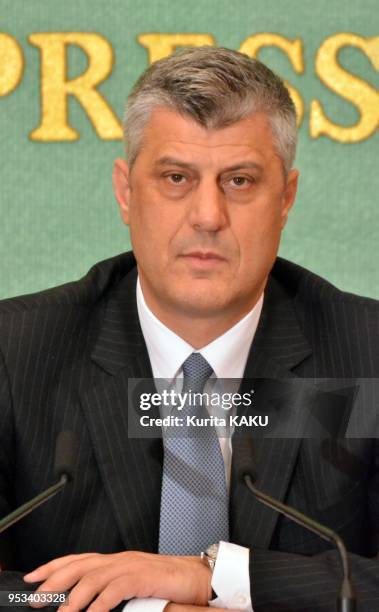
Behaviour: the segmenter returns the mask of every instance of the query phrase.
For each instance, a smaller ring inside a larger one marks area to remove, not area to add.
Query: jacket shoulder
[[[329,377],[332,371],[333,376],[348,377],[377,377],[379,370],[379,301],[341,291],[326,280],[307,270],[284,260],[279,260],[272,273],[285,289],[291,294],[297,320],[303,334],[312,350],[313,358],[313,365],[309,365],[308,374]]]
[[[344,304],[346,307],[367,309],[379,314],[379,301],[374,299],[358,295],[341,290],[331,283],[323,278],[299,265],[278,257],[272,271],[272,276],[278,280],[290,295],[299,302],[310,303],[317,303],[321,308],[324,304],[326,308],[333,305]]]
[[[8,299],[0,302],[0,352],[4,358],[7,370],[14,377],[13,390],[24,389],[24,380],[29,376],[36,380],[46,376],[51,380],[76,364],[79,372],[79,363],[83,356],[88,354],[104,315],[104,308],[109,296],[120,285],[125,277],[129,277],[128,272],[135,269],[135,261],[132,253],[126,253],[98,263],[80,280],[37,293]]]
[[[113,287],[117,285],[126,274],[135,267],[135,260],[132,252],[127,252],[97,263],[81,279],[35,293],[5,299],[0,301],[0,316],[10,314],[23,313],[36,310],[77,306],[88,308],[100,301]]]

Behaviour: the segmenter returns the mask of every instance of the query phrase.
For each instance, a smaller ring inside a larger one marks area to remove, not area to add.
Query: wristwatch
[[[215,567],[216,562],[219,549],[219,543],[214,543],[207,548],[205,552],[201,552],[200,556],[202,561],[209,567],[212,575]],[[212,586],[212,590],[211,601],[217,598],[217,595]]]
[[[213,574],[214,569],[216,562],[219,549],[219,543],[214,543],[207,548],[205,552],[201,552],[200,556],[203,561],[210,569],[212,574]]]

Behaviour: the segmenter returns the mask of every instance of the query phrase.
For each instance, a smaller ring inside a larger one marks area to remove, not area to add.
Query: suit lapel
[[[107,493],[124,543],[126,548],[147,551],[157,550],[162,466],[162,445],[160,439],[128,439],[128,378],[152,378],[151,367],[138,318],[135,295],[137,273],[135,268],[124,279],[111,294],[102,312],[102,319],[95,333],[96,339],[91,352],[91,371],[81,393],[81,400],[104,486]]]
[[[280,380],[297,377],[293,369],[311,354],[311,349],[299,325],[292,300],[271,275],[265,291],[264,303],[259,324],[249,355],[243,379],[254,379],[264,378]],[[305,423],[305,411],[299,410],[296,416],[299,434],[298,439],[288,439],[256,438],[254,442],[256,468],[258,476],[256,484],[258,488],[280,500],[284,500],[288,489],[300,447],[302,427]],[[265,507],[257,501],[244,484],[237,482],[234,463],[232,463],[231,504],[231,537],[233,542],[257,548],[268,548],[279,517],[277,513]],[[259,401],[259,386],[255,399]]]

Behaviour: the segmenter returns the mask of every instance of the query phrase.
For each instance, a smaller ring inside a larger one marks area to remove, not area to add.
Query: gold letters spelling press
[[[32,33],[27,40],[40,51],[41,71],[41,123],[30,134],[31,140],[42,142],[73,141],[80,139],[80,134],[68,122],[68,96],[74,96],[85,110],[99,137],[104,140],[117,140],[122,138],[122,129],[120,121],[103,95],[95,88],[112,73],[114,58],[112,46],[106,38],[97,33],[71,32]],[[337,125],[328,118],[320,102],[314,99],[310,103],[309,133],[312,139],[323,135],[342,143],[356,143],[373,135],[379,125],[379,92],[367,82],[345,70],[338,62],[338,52],[345,47],[355,47],[366,55],[375,69],[379,71],[379,37],[363,37],[353,33],[336,33],[323,41],[317,51],[315,58],[315,72],[322,83],[336,94],[353,104],[359,113],[359,119],[354,125],[348,126]],[[257,57],[263,47],[277,47],[288,57],[295,73],[301,75],[305,70],[303,42],[300,38],[291,40],[281,35],[272,33],[262,33],[250,36],[243,41],[239,50],[252,57]],[[150,63],[168,55],[179,46],[215,45],[214,36],[207,34],[184,34],[144,33],[137,37],[138,42],[147,49]],[[5,33],[0,33],[0,96],[5,96],[17,88],[22,78],[24,67],[24,57],[21,47],[15,38]],[[88,56],[88,67],[81,75],[71,80],[67,79],[67,48],[70,44],[78,46]],[[294,87],[287,83],[297,110],[298,124],[302,123],[304,116],[304,100]]]

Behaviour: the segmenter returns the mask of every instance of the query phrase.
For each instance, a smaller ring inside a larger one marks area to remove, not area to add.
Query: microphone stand
[[[70,479],[70,477],[65,473],[63,473],[58,482],[50,487],[27,502],[2,519],[0,521],[0,534],[9,527],[17,522],[27,515],[46,501],[54,496],[61,491]]]
[[[258,500],[268,507],[282,514],[291,520],[314,533],[330,543],[334,544],[337,548],[340,554],[343,573],[343,578],[337,602],[337,612],[356,612],[356,602],[351,580],[351,572],[350,561],[344,543],[338,534],[332,530],[312,519],[305,516],[297,510],[274,499],[258,489],[254,485],[252,476],[246,472],[243,476],[244,481],[249,489],[255,496]]]

